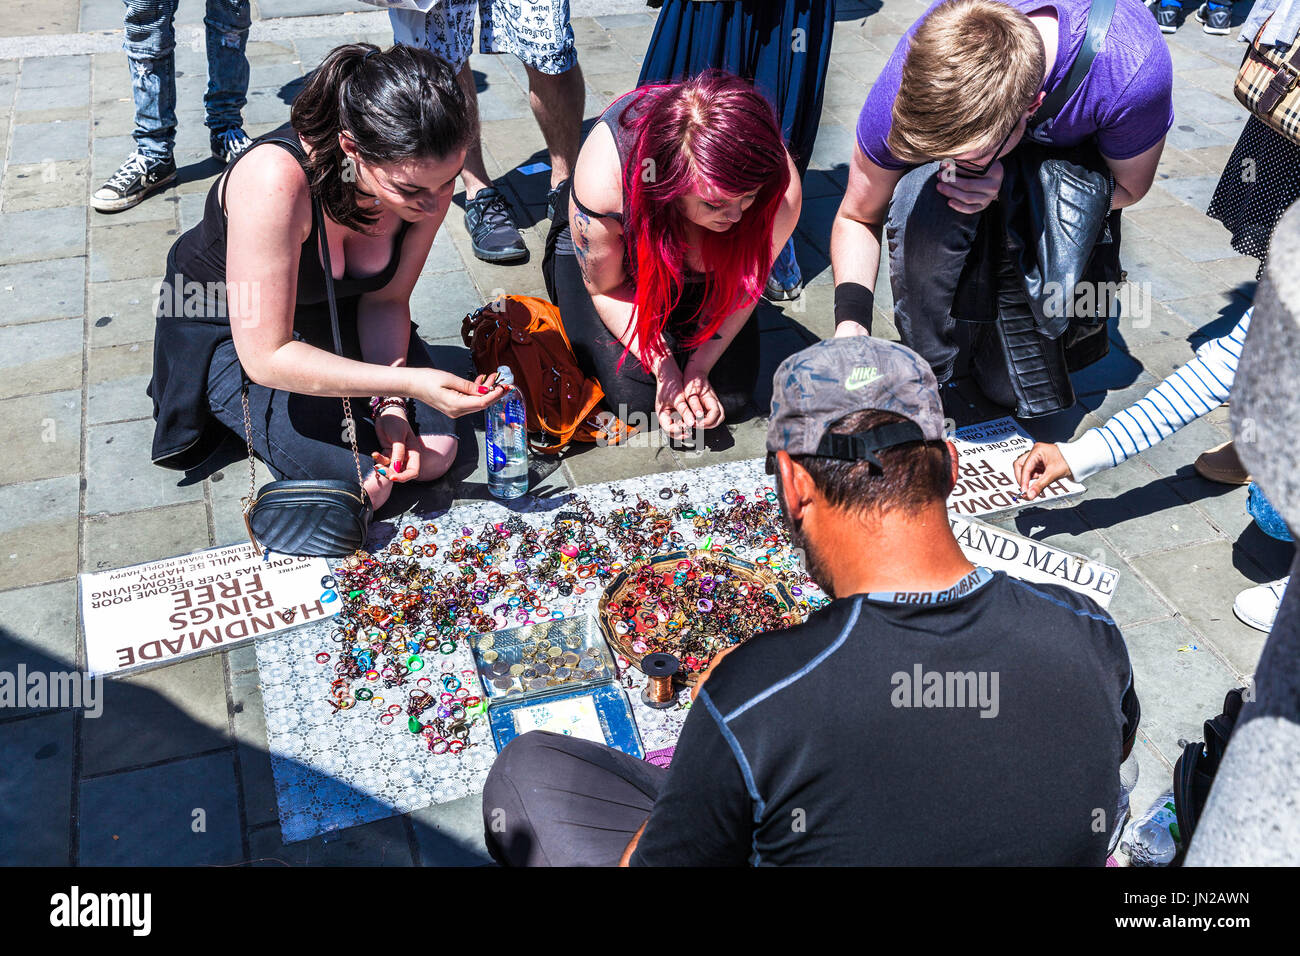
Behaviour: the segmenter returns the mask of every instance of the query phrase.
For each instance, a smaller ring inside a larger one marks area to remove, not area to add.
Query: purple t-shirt
[[[1102,154],[1111,159],[1130,159],[1155,145],[1167,132],[1173,123],[1172,64],[1168,47],[1149,10],[1138,0],[1117,0],[1107,36],[1082,83],[1047,128],[1030,128],[1027,135],[1038,142],[1071,147],[1096,136]],[[895,170],[910,168],[894,156],[887,146],[894,101],[898,93],[905,55],[920,19],[907,30],[869,92],[857,122],[857,142],[867,158],[880,167]],[[1025,15],[1050,8],[1057,13],[1060,34],[1057,58],[1043,89],[1049,93],[1063,82],[1085,36],[1090,0],[1002,0]],[[926,15],[943,1],[935,0]]]

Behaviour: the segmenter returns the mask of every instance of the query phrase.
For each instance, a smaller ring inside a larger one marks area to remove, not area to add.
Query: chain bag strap
[[[289,553],[329,556],[341,556],[356,550],[364,544],[372,511],[364,486],[356,437],[356,425],[348,396],[341,396],[346,426],[356,474],[357,492],[350,491],[348,482],[326,479],[271,482],[258,493],[256,489],[255,458],[251,442],[251,418],[248,400],[248,379],[242,371],[241,398],[249,465],[249,496],[243,500],[245,522],[250,541],[257,547]],[[337,355],[343,355],[331,259],[323,209],[320,199],[312,195],[313,218],[325,280],[334,350]],[[275,138],[268,140],[290,148],[301,161],[306,158],[297,143]]]

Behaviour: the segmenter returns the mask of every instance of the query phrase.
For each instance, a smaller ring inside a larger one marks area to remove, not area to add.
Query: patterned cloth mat
[[[382,725],[369,707],[336,712],[325,699],[331,665],[316,663],[317,653],[334,651],[332,622],[317,622],[259,641],[256,652],[283,840],[289,843],[481,792],[496,753],[485,718],[474,721],[470,731],[471,745],[459,754],[430,754],[421,738],[407,731],[405,713],[390,725]],[[653,475],[582,487],[563,496],[469,503],[435,515],[410,516],[373,527],[368,545],[377,551],[387,545],[406,523],[431,521],[438,524],[439,555],[420,561],[439,568],[447,567],[442,554],[464,526],[476,530],[516,515],[534,527],[548,526],[551,515],[576,497],[586,498],[598,515],[644,498],[657,505],[690,501],[700,508],[718,504],[731,488],[747,496],[772,484],[760,458],[665,475]],[[658,711],[639,699],[647,679],[635,668],[627,669],[623,681],[646,753],[673,747],[689,710],[684,692],[677,707]],[[585,592],[550,600],[550,607],[568,616],[593,612],[603,588],[594,585]],[[434,655],[436,669],[460,671],[475,667],[468,642],[461,640],[452,655]],[[766,550],[714,535],[713,544],[729,546],[741,557],[752,558]],[[698,541],[690,522],[679,518],[675,526],[689,542]],[[680,488],[685,483],[687,493],[662,502],[658,493],[666,487]],[[823,596],[813,585],[804,585],[807,598]],[[392,699],[405,698],[406,691],[389,691]]]

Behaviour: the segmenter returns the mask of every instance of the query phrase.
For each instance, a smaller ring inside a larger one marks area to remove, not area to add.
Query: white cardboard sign
[[[1021,507],[1029,503],[1020,497],[1013,466],[1015,459],[1032,447],[1034,441],[1010,416],[957,429],[953,441],[958,451],[958,481],[948,499],[948,509],[951,515],[965,517],[984,515]],[[1033,504],[1080,494],[1086,489],[1081,483],[1063,478],[1045,487]]]
[[[979,520],[950,515],[950,525],[966,557],[974,563],[995,570],[1003,570],[1009,575],[1025,581],[1062,585],[1090,598],[1104,609],[1108,608],[1120,575],[1118,570],[1085,557],[999,528]]]
[[[336,614],[341,604],[337,592],[321,584],[330,571],[325,559],[271,554],[266,560],[251,543],[208,550],[113,571],[81,574],[80,588],[87,671],[94,676],[111,676],[220,650],[247,640]]]

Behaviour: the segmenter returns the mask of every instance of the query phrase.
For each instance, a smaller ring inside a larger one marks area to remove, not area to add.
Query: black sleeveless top
[[[606,125],[612,134],[621,170],[626,170],[635,148],[636,132],[632,124],[640,114],[642,98],[638,91],[633,90],[616,99],[602,114],[597,122]],[[626,221],[629,198],[625,187],[623,193],[623,211],[619,213],[602,213],[594,211],[581,200],[575,191],[571,189],[570,194],[575,206],[588,217],[611,219],[623,225]],[[565,209],[565,225],[558,231],[555,243],[555,254],[560,255],[574,255],[571,232]],[[688,284],[704,283],[704,274],[687,268],[684,275]],[[624,267],[626,273],[631,275],[630,251],[627,247],[625,233]]]
[[[207,397],[207,375],[214,351],[232,337],[224,298],[207,297],[200,316],[188,316],[176,306],[187,304],[194,282],[207,291],[223,287],[226,277],[226,218],[219,193],[229,175],[222,175],[209,190],[202,221],[178,238],[169,251],[156,322],[153,377],[147,393],[153,398],[156,427],[152,449],[152,460],[164,468],[191,469],[208,457],[224,437],[224,428],[211,416]],[[295,335],[330,349],[329,319],[324,269],[320,259],[318,229],[313,215],[312,230],[301,248],[296,286]],[[335,279],[334,286],[341,322],[356,310],[343,307],[346,301],[385,287],[399,268],[402,244],[410,222],[402,221],[387,268],[370,277]],[[301,163],[304,157],[296,134],[288,123],[257,139],[225,172],[263,143],[272,143],[295,154]]]

